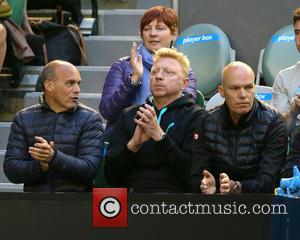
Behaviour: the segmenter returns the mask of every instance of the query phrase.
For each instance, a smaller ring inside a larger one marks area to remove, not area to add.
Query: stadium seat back
[[[231,49],[228,38],[222,30],[216,26],[209,24],[196,24],[183,31],[178,37],[175,44],[176,48],[188,56],[190,60],[192,69],[196,74],[198,82],[197,85],[197,89],[201,91],[205,97],[207,97],[215,92],[221,80],[221,75],[223,67],[233,60],[234,60],[235,56],[234,50]]]
[[[282,28],[274,34],[269,41],[262,55],[261,66],[261,74],[267,86],[273,86],[273,82],[276,76],[279,71],[293,65],[300,60],[300,55],[295,45],[293,25],[289,25]],[[260,66],[257,67],[260,69]]]

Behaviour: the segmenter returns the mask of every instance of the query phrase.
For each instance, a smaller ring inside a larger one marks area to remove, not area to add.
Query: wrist
[[[130,140],[127,145],[127,148],[131,151],[135,153],[138,152],[139,148],[140,150],[141,145],[139,145],[132,142],[134,141]]]
[[[163,140],[166,136],[166,133],[162,131],[163,132],[161,132],[153,138],[153,140],[158,142]]]
[[[133,74],[130,76],[130,83],[135,86],[138,86],[142,84],[139,76],[137,76]]]
[[[49,170],[49,166],[48,163],[43,162],[39,162],[41,170],[43,171],[41,172],[47,172]]]

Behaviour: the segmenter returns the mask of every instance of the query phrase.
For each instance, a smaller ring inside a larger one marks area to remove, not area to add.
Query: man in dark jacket
[[[193,100],[190,95],[182,95],[182,92],[188,84],[189,61],[183,54],[169,48],[161,48],[156,53],[154,57],[154,64],[151,71],[151,76],[150,85],[152,96],[148,98],[145,105],[129,107],[122,112],[117,121],[116,126],[113,131],[106,160],[105,170],[108,180],[112,185],[128,187],[132,192],[187,192],[189,175],[191,165],[192,147],[194,136],[196,124],[203,113],[202,109],[194,104]]]
[[[80,75],[78,69],[70,63],[63,61],[54,61],[46,65],[42,73],[42,79],[44,95],[42,96],[40,104],[29,107],[18,112],[15,117],[12,124],[4,162],[4,171],[9,180],[15,183],[24,183],[24,191],[40,191],[44,192],[67,191],[82,192],[91,191],[92,187],[92,182],[97,173],[99,167],[101,151],[100,147],[101,143],[103,130],[100,115],[95,111],[79,103],[78,98],[80,91],[79,85],[81,81]]]
[[[237,194],[242,193],[272,193],[273,190],[279,178],[279,174],[285,159],[287,147],[287,140],[285,124],[280,114],[255,98],[254,93],[255,89],[254,78],[254,72],[249,66],[241,62],[233,62],[223,69],[222,84],[219,88],[219,93],[226,99],[224,104],[212,110],[203,118],[199,128],[199,137],[195,144],[190,183],[194,192],[201,192],[207,194],[213,194],[217,192],[224,194],[233,193]]]

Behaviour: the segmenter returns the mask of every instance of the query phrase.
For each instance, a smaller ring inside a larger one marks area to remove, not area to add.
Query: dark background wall
[[[283,27],[292,23],[292,13],[295,8],[300,6],[300,1],[294,0],[181,0],[179,4],[180,28],[180,32],[192,25],[200,23],[208,23],[213,24],[221,28],[229,38],[232,48],[236,50],[236,56],[237,60],[247,62],[256,72],[260,49],[264,48],[271,36],[278,30]]]

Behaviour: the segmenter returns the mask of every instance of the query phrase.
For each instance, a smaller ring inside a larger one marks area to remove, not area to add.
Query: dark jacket
[[[197,122],[204,112],[199,106],[195,105],[193,101],[189,95],[185,95],[167,106],[167,111],[163,114],[164,108],[159,111],[156,108],[156,113],[159,119],[160,112],[162,115],[160,125],[167,135],[163,140],[156,142],[151,139],[144,143],[137,153],[133,153],[127,148],[127,144],[132,137],[136,126],[134,119],[139,106],[130,107],[124,110],[120,115],[111,136],[111,141],[106,160],[105,169],[106,176],[111,184],[115,186],[122,186],[130,188],[135,192],[188,192],[188,181],[191,164],[192,148],[193,138]]]
[[[240,181],[242,185],[242,192],[271,193],[278,181],[280,171],[285,160],[287,148],[287,137],[285,124],[279,113],[267,106],[261,102],[254,100],[254,104],[252,110],[241,119],[236,126],[232,121],[228,108],[225,104],[211,111],[202,119],[202,123],[199,128],[199,139],[195,145],[193,159],[193,164],[190,182],[194,192],[200,192],[200,184],[202,177],[202,172],[205,168],[212,173],[217,181],[220,173],[228,173],[230,180]]]
[[[40,191],[45,192],[66,191],[83,192],[92,190],[92,182],[98,171],[100,162],[101,152],[100,144],[101,144],[103,130],[100,115],[95,111],[81,104],[80,104],[72,111],[57,113],[53,112],[45,103],[41,103],[19,111],[16,115],[13,121],[7,147],[4,163],[4,171],[9,180],[14,183],[24,183],[24,191]],[[48,141],[54,141],[55,147],[55,152],[52,160],[49,164],[49,172],[42,172],[39,162],[31,158],[27,149],[35,144],[34,136],[39,136],[44,138]]]
[[[134,85],[130,83],[132,70],[130,62],[130,57],[123,57],[114,63],[106,77],[104,86],[103,88],[101,101],[99,106],[99,110],[102,115],[107,121],[106,131],[108,131],[115,123],[119,114],[126,108],[132,105],[133,100],[137,91],[139,87]],[[189,85],[184,91],[184,92],[193,96],[195,100],[197,95],[196,90],[197,86],[195,73],[192,71],[190,71],[188,76],[190,81]]]

